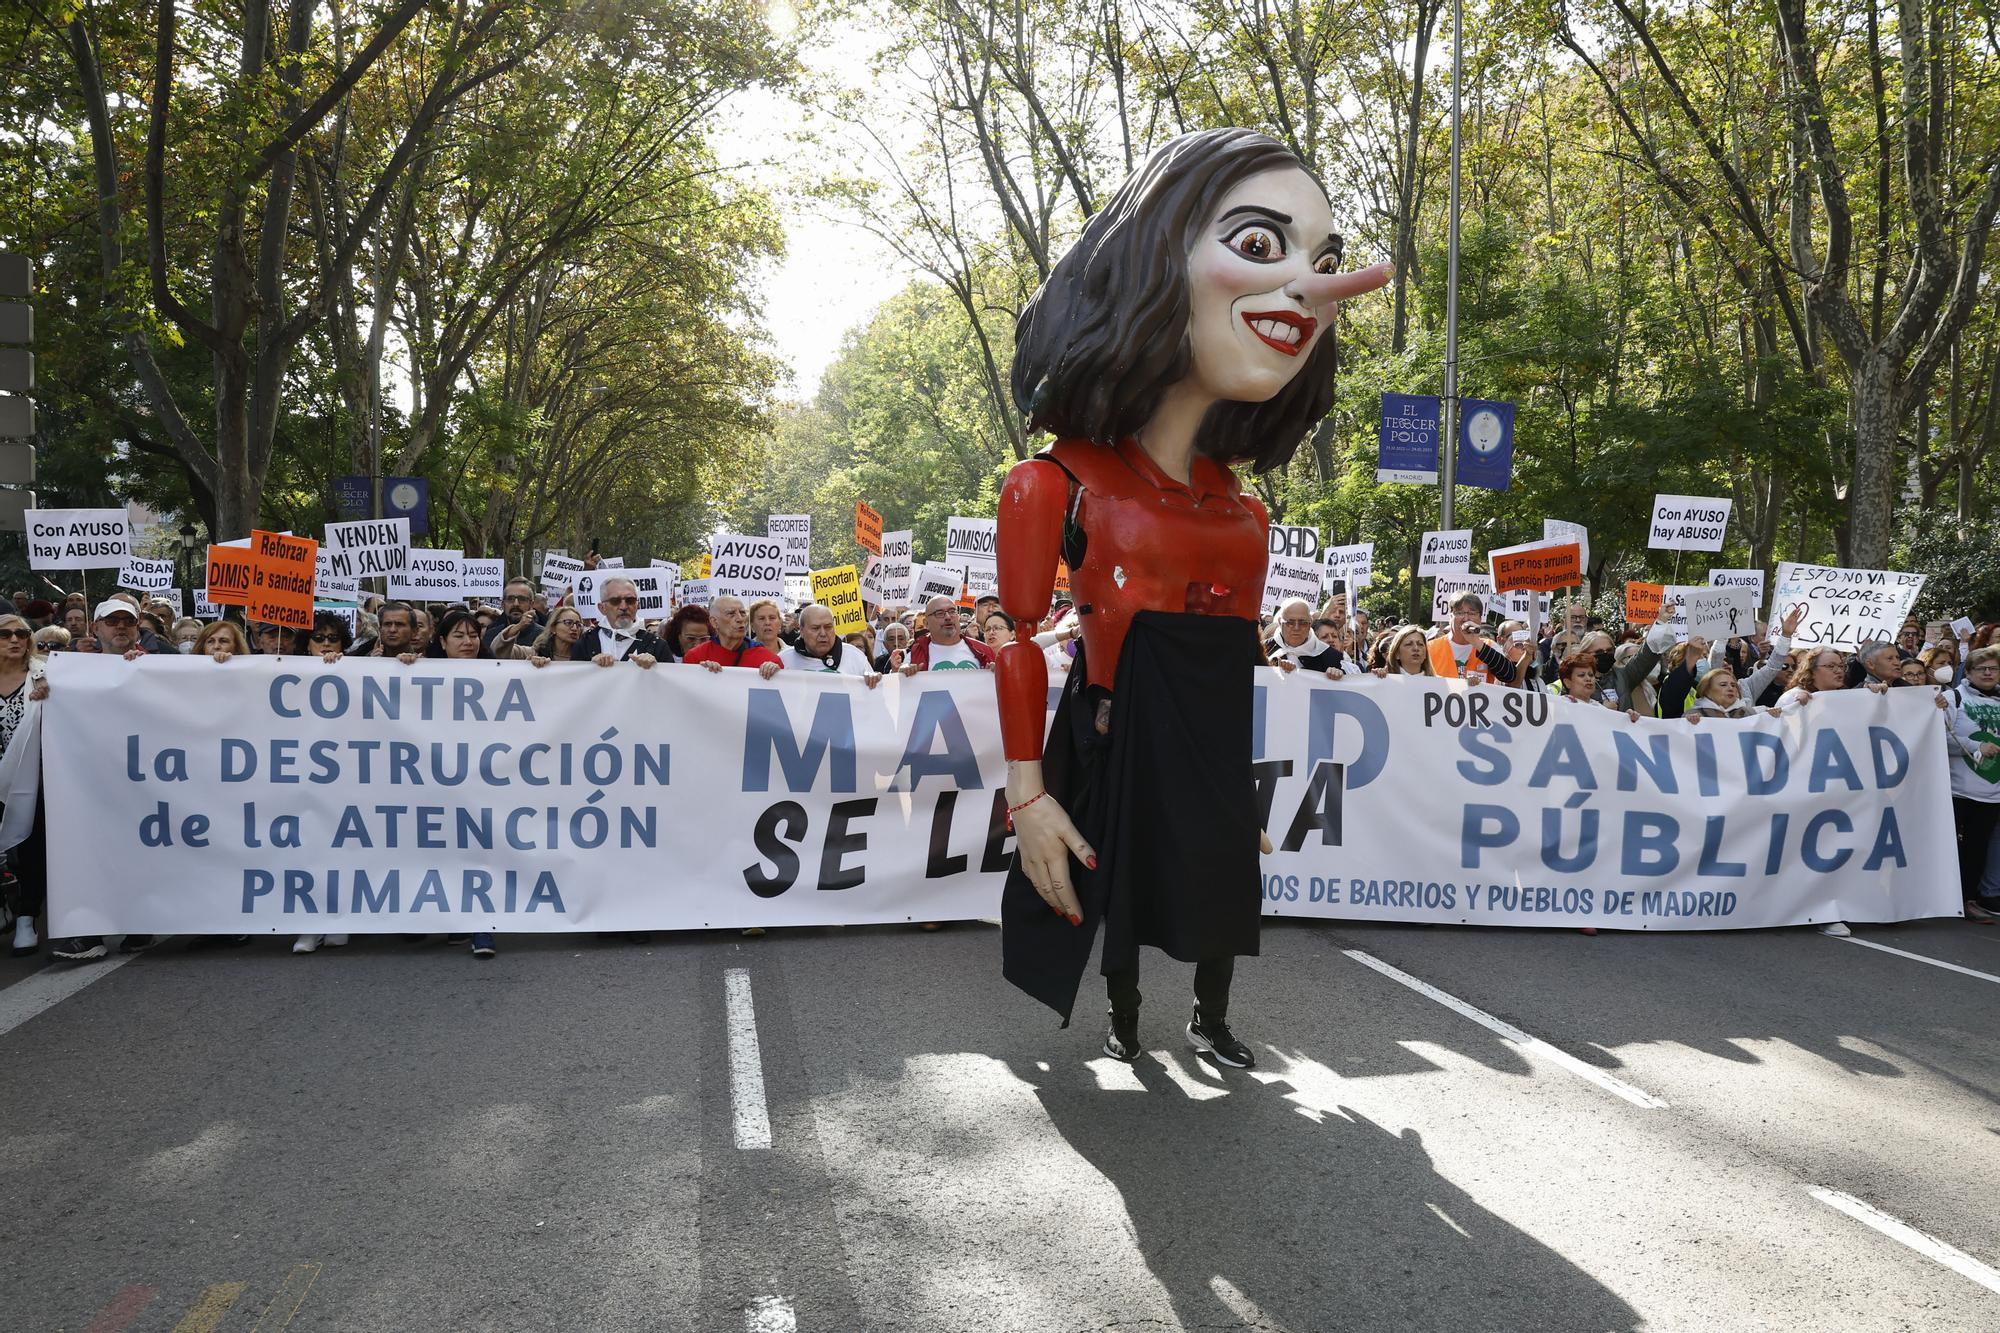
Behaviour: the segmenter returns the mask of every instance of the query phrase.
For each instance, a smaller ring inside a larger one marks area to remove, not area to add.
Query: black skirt
[[[1071,857],[1070,868],[1084,920],[1075,927],[1042,902],[1016,856],[1002,895],[1003,976],[1068,1021],[1097,930],[1105,927],[1102,969],[1107,974],[1135,967],[1139,945],[1154,945],[1182,962],[1258,953],[1261,906],[1259,832],[1252,767],[1253,667],[1261,658],[1254,624],[1241,618],[1147,611],[1135,616],[1124,643],[1112,695],[1087,687],[1087,665],[1080,649],[1057,708],[1042,766],[1047,791],[1060,802],[1099,859],[1094,873]],[[1095,721],[1104,700],[1110,699],[1108,734],[1099,734]]]

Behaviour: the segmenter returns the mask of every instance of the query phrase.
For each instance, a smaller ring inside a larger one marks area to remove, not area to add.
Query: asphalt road
[[[584,938],[505,938],[495,962],[384,937],[297,958],[276,941],[223,950],[174,939],[123,964],[0,968],[0,1330],[464,1330],[931,1331],[1547,1329],[2000,1329],[2000,929],[1947,922],[1857,929],[1858,939],[1957,965],[1964,973],[1803,930],[1671,936],[1283,923],[1266,930],[1264,957],[1239,965],[1232,1023],[1259,1055],[1254,1072],[1220,1071],[1193,1058],[1180,1034],[1190,969],[1147,956],[1146,1056],[1130,1068],[1102,1058],[1097,1003],[1067,1032],[999,981],[996,931],[985,926],[664,936],[649,946]],[[1361,954],[1486,1015],[1485,1023],[1355,956]]]

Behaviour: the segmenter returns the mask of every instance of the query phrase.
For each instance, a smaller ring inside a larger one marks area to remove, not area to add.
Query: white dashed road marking
[[[2000,1272],[1942,1241],[1929,1235],[1853,1196],[1827,1188],[1815,1187],[1808,1191],[1813,1197],[1989,1290],[2000,1293]]]
[[[749,972],[744,969],[727,969],[725,976],[727,1017],[735,1146],[740,1149],[769,1149],[773,1144],[766,1101],[764,1080]],[[790,1311],[787,1305],[785,1328],[790,1328]],[[753,1324],[753,1330],[764,1327]]]
[[[20,982],[0,991],[0,1036],[8,1032],[133,960],[136,954],[115,954],[107,959],[82,963],[57,962],[34,973]]]
[[[1851,936],[1833,937],[1845,943],[1857,945],[1920,962],[1936,967],[2000,985],[2000,977],[1920,954],[1899,949]]]

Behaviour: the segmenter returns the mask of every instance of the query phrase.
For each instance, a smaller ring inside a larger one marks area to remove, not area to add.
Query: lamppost
[[[190,587],[193,554],[200,532],[190,520],[179,528],[181,566],[179,583],[183,588]]]

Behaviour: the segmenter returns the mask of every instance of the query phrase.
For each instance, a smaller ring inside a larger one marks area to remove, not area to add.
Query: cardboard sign
[[[879,555],[867,555],[859,583],[860,595],[864,604],[879,607],[884,604],[881,588],[881,575],[885,564]]]
[[[811,588],[810,573],[789,573],[785,575],[783,593],[780,599],[780,606],[787,611],[796,611],[811,601]]]
[[[867,620],[862,601],[859,575],[855,567],[850,564],[811,572],[812,599],[833,612],[836,634],[844,635],[866,631]]]
[[[32,570],[81,570],[123,567],[131,553],[129,525],[124,509],[108,508],[100,509],[29,509],[24,516],[29,565]]]
[[[1751,590],[1751,606],[1762,607],[1766,573],[1761,569],[1709,569],[1708,582],[1710,587],[1732,587],[1747,588]]]
[[[1472,547],[1472,530],[1468,529],[1426,531],[1423,535],[1418,571],[1418,577],[1465,572],[1469,572]]]
[[[960,571],[974,598],[997,587],[997,519],[950,516],[948,520],[944,563]]]
[[[687,571],[690,577],[700,579],[707,579],[711,577],[712,563],[712,554],[708,552],[703,552],[690,562]]]
[[[1626,585],[1626,600],[1624,618],[1631,625],[1652,625],[1658,618],[1664,595],[1664,585],[1639,581],[1629,581]]]
[[[1574,542],[1553,545],[1535,543],[1493,550],[1489,554],[1489,566],[1496,590],[1552,592],[1581,584],[1581,549]]]
[[[1649,531],[1648,546],[1653,549],[1692,551],[1716,551],[1722,548],[1733,500],[1729,499],[1672,495],[1656,495]]]
[[[222,618],[227,606],[209,601],[208,592],[206,588],[194,591],[194,617],[206,621]]]
[[[506,563],[504,558],[465,558],[462,563],[461,596],[467,599],[478,599],[497,602],[503,597],[506,580]]]
[[[913,556],[913,533],[909,530],[881,533],[881,555],[883,562],[880,583],[885,605],[908,604],[912,602]]]
[[[1069,568],[1065,562],[1058,560],[1053,589],[1053,594],[1056,598],[1067,599],[1072,598],[1071,573]]]
[[[807,575],[810,569],[811,531],[811,514],[772,515],[767,518],[767,536],[778,539],[784,543],[785,573]]]
[[[331,574],[331,554],[323,543],[317,551],[315,578],[315,601],[359,602],[359,576],[341,577]]]
[[[1755,634],[1756,614],[1749,590],[1741,587],[1727,587],[1668,585],[1664,590],[1664,601],[1673,605],[1673,613],[1655,621],[1673,628],[1681,639],[1698,637],[1712,642]]]
[[[585,571],[582,561],[551,552],[545,554],[540,573],[540,586],[546,592],[558,593],[569,588],[575,576]]]
[[[117,580],[117,586],[136,592],[146,593],[163,591],[173,586],[174,563],[171,559],[156,560],[128,557],[121,567]]]
[[[1267,534],[1267,551],[1272,558],[1283,557],[1295,561],[1307,560],[1315,562],[1320,561],[1323,545],[1319,530],[1315,527],[1272,523]]]
[[[252,586],[245,606],[247,619],[296,628],[309,628],[312,621],[318,542],[312,539],[254,530],[252,534]]]
[[[387,575],[387,594],[388,598],[424,602],[461,600],[463,549],[413,548],[408,551],[408,566]]]
[[[857,501],[855,507],[855,540],[860,547],[875,555],[882,555],[884,538],[882,516],[864,501]]]
[[[672,579],[663,571],[649,567],[644,569],[630,568],[621,571],[622,576],[631,581],[639,598],[636,618],[642,623],[666,618],[670,615],[669,600],[672,590]]]
[[[919,567],[914,582],[913,594],[909,600],[912,606],[923,608],[935,597],[943,596],[956,603],[959,599],[962,587],[960,572],[948,565],[927,562]]]
[[[1293,599],[1303,600],[1310,606],[1315,605],[1321,590],[1322,568],[1316,552],[1312,558],[1295,558],[1287,556],[1272,556],[1268,563],[1261,605],[1262,611],[1271,612]]]
[[[1437,575],[1434,581],[1432,608],[1432,622],[1438,624],[1448,624],[1451,618],[1450,604],[1463,593],[1472,592],[1480,595],[1484,610],[1492,611],[1495,595],[1491,575],[1483,573],[1456,572]]]
[[[1508,619],[1526,620],[1530,618],[1531,608],[1536,619],[1546,624],[1550,617],[1552,602],[1550,594],[1524,591],[1513,591],[1505,594],[1505,614]]]
[[[655,558],[650,561],[650,568],[666,572],[671,579],[678,581],[682,575],[681,566],[676,562]]]
[[[711,585],[707,579],[684,580],[679,586],[681,603],[685,606],[696,606],[707,607],[711,600]]]
[[[1574,538],[1579,548],[1579,562],[1582,569],[1587,572],[1590,566],[1590,550],[1588,530],[1585,525],[1564,520],[1545,518],[1543,524],[1545,541],[1562,538]]]
[[[1350,545],[1326,547],[1324,555],[1324,583],[1329,586],[1336,582],[1344,582],[1349,589],[1357,589],[1368,584],[1372,575],[1373,542],[1364,542]]]
[[[784,593],[785,561],[784,543],[779,539],[723,533],[715,537],[712,546],[712,562],[707,576],[715,596],[734,596],[747,601],[760,598],[779,599]]]
[[[323,546],[328,554],[327,571],[336,578],[357,578],[387,575],[407,568],[410,548],[410,526],[408,517],[329,524],[325,526]]]
[[[1923,574],[1816,566],[1782,561],[1776,573],[1770,600],[1774,619],[1803,602],[1808,608],[1792,641],[1794,647],[1830,646],[1850,651],[1869,640],[1893,641],[1926,578]]]
[[[208,552],[205,600],[213,606],[247,606],[253,585],[252,568],[255,559],[247,546],[210,545]]]

